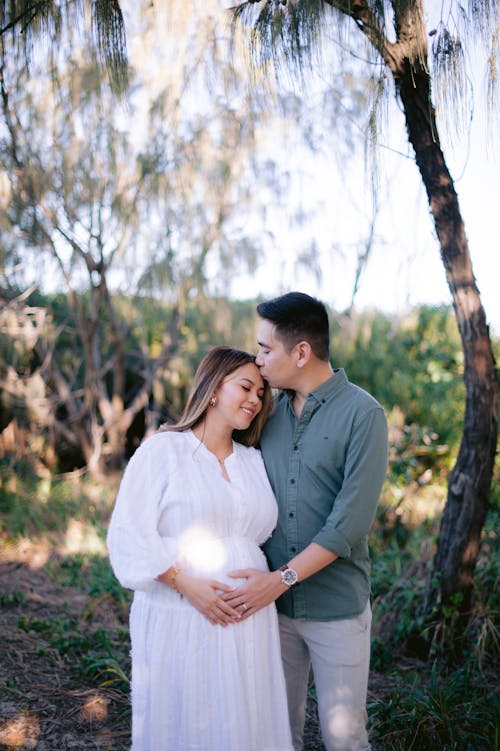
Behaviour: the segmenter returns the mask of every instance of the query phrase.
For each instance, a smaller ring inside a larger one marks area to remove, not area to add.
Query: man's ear
[[[310,360],[312,353],[311,345],[306,341],[300,341],[295,345],[294,350],[296,357],[296,361],[297,367],[301,368],[305,366]]]

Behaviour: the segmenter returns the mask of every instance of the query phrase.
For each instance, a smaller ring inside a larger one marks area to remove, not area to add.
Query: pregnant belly
[[[217,579],[237,586],[238,580],[228,578],[227,573],[235,569],[254,568],[265,571],[268,567],[265,557],[255,540],[249,538],[236,536],[218,537],[191,531],[191,534],[179,540],[179,548],[178,565],[185,570],[193,574]]]

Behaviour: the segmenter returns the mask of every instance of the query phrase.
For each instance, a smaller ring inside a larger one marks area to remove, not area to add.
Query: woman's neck
[[[225,430],[218,426],[212,425],[207,420],[199,424],[192,429],[193,433],[206,447],[210,451],[221,461],[231,454],[233,450],[232,433],[232,429]]]

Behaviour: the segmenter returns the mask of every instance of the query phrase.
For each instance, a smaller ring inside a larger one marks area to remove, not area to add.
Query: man
[[[261,446],[266,468],[280,508],[277,527],[264,547],[271,571],[264,573],[249,569],[231,574],[248,578],[246,584],[225,596],[246,618],[276,598],[279,615],[281,640],[294,747],[298,751],[302,749],[309,672],[312,665],[322,734],[327,751],[366,751],[370,749],[366,729],[366,699],[369,665],[371,613],[370,604],[370,568],[367,537],[375,512],[387,467],[387,422],[382,408],[371,395],[349,382],[344,371],[330,366],[328,317],[324,304],[304,293],[292,292],[258,305],[257,310],[262,319],[258,336],[259,350],[256,362],[269,385],[282,390],[276,407],[264,430]]]

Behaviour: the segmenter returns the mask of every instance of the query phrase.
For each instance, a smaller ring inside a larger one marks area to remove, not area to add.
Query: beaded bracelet
[[[171,588],[182,596],[177,586],[176,579],[181,570],[178,566],[173,566],[172,569],[172,573],[170,579]]]

